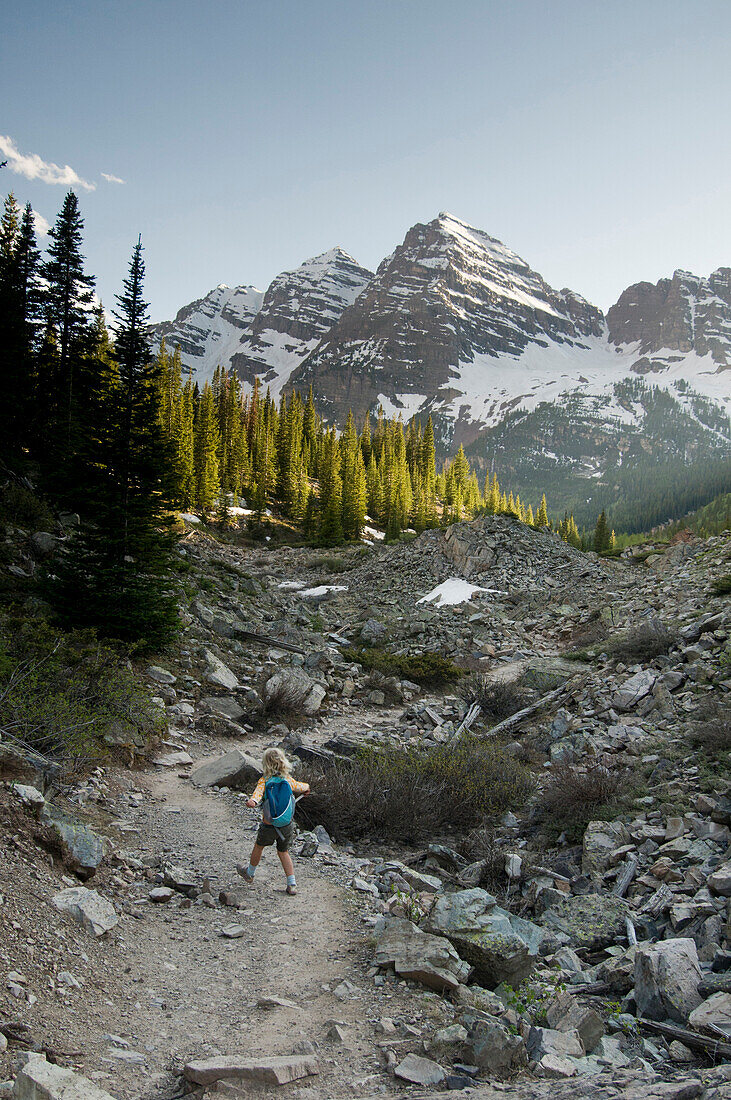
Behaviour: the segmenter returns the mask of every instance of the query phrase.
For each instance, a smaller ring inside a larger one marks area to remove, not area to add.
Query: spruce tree
[[[80,213],[77,195],[69,190],[54,226],[49,232],[50,244],[43,274],[46,284],[45,300],[48,322],[55,332],[58,354],[54,376],[43,381],[52,391],[53,416],[57,419],[57,445],[62,461],[75,451],[74,431],[80,426],[83,433],[85,393],[79,394],[80,383],[83,392],[86,388],[79,376],[92,339],[92,308],[94,279],[85,274],[81,246],[84,223]]]
[[[43,396],[36,392],[36,353],[38,349],[40,325],[40,290],[38,278],[40,256],[37,248],[32,209],[28,203],[22,215],[11,193],[6,200],[0,227],[0,341],[2,369],[0,384],[3,396],[0,406],[0,434],[6,455],[17,459],[24,449],[30,449],[36,441],[33,425]]]
[[[219,475],[219,451],[220,437],[213,390],[210,384],[206,381],[200,396],[194,430],[195,507],[207,517],[214,509],[221,489]]]
[[[72,623],[96,627],[101,634],[147,648],[156,648],[173,639],[179,624],[171,575],[173,535],[166,504],[170,494],[168,481],[170,461],[160,422],[158,378],[145,333],[148,321],[147,306],[143,297],[144,266],[141,241],[137,241],[115,315],[117,325],[114,352],[116,371],[106,377],[109,391],[94,390],[95,418],[86,427],[83,450],[89,483],[89,501],[80,532],[51,588],[61,617]]]
[[[603,509],[597,520],[593,540],[593,548],[596,553],[603,553],[610,549],[610,534],[607,521],[606,513]]]

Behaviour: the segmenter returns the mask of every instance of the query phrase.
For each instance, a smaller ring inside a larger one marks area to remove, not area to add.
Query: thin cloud
[[[104,180],[110,183],[117,184],[125,184],[126,181],[112,174],[101,172],[101,175]]]
[[[34,225],[37,236],[42,237],[46,236],[50,228],[50,224],[42,214],[34,210],[33,213]]]
[[[13,140],[8,136],[0,135],[0,155],[7,159],[10,170],[30,180],[38,180],[45,183],[72,186],[76,185],[88,191],[96,190],[96,185],[83,179],[68,165],[60,166],[51,162],[45,162],[38,154],[22,154],[17,148]]]

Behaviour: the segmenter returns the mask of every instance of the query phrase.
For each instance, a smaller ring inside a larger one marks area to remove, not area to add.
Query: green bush
[[[657,619],[651,619],[629,630],[604,644],[602,648],[612,656],[624,661],[648,661],[657,656],[667,653],[678,641],[678,634]]]
[[[373,647],[346,647],[341,651],[345,660],[362,665],[365,669],[379,672],[386,676],[394,676],[428,686],[440,686],[456,682],[464,674],[464,670],[439,654],[428,652],[412,656],[395,654],[388,650],[373,645]]]
[[[731,593],[731,574],[726,574],[717,578],[712,582],[711,587],[714,593],[718,595],[725,595]]]
[[[727,704],[708,702],[701,710],[696,720],[691,727],[690,739],[693,746],[712,759],[723,763],[728,767],[731,750],[731,707]]]
[[[497,722],[517,712],[526,704],[526,697],[516,681],[491,680],[487,675],[476,674],[468,677],[460,686],[460,694],[468,706],[476,703],[480,706],[481,714],[490,721]]]
[[[333,555],[316,555],[308,564],[315,569],[319,569],[328,574],[339,574],[350,571],[354,567],[355,563]]]
[[[47,504],[34,491],[16,480],[8,480],[0,488],[0,524],[9,524],[34,531],[48,531],[53,529],[53,516]]]
[[[532,774],[522,765],[491,743],[466,734],[454,741],[430,750],[406,747],[363,748],[349,761],[336,764],[324,771],[313,767],[303,769],[313,793],[298,805],[298,819],[308,826],[322,824],[337,839],[355,839],[373,835],[380,840],[414,843],[450,829],[465,831],[483,826],[507,810],[521,805],[533,788]]]
[[[628,772],[621,770],[613,770],[600,766],[584,768],[569,762],[562,761],[553,765],[537,804],[537,810],[550,831],[565,832],[571,841],[580,841],[589,822],[596,819],[610,820],[622,809],[622,799],[628,792],[630,785]]]
[[[100,644],[91,632],[76,631],[68,634],[57,633],[43,620],[21,620],[7,619],[0,622],[0,736],[61,765],[68,775],[78,775],[106,750],[104,738],[113,723],[130,732],[130,740],[153,736],[163,727],[164,718],[132,671],[113,650]]]

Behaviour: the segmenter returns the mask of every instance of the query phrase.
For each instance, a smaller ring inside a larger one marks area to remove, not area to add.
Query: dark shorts
[[[294,822],[290,822],[288,825],[276,827],[262,823],[259,827],[256,839],[256,844],[262,847],[269,846],[276,843],[277,852],[287,851],[293,837],[294,829]]]

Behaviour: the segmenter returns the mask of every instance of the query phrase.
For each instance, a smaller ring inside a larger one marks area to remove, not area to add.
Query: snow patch
[[[451,577],[439,585],[426,595],[419,599],[416,603],[435,603],[436,607],[452,606],[469,601],[476,591],[486,593],[491,591],[483,587],[474,585],[458,577]]]

